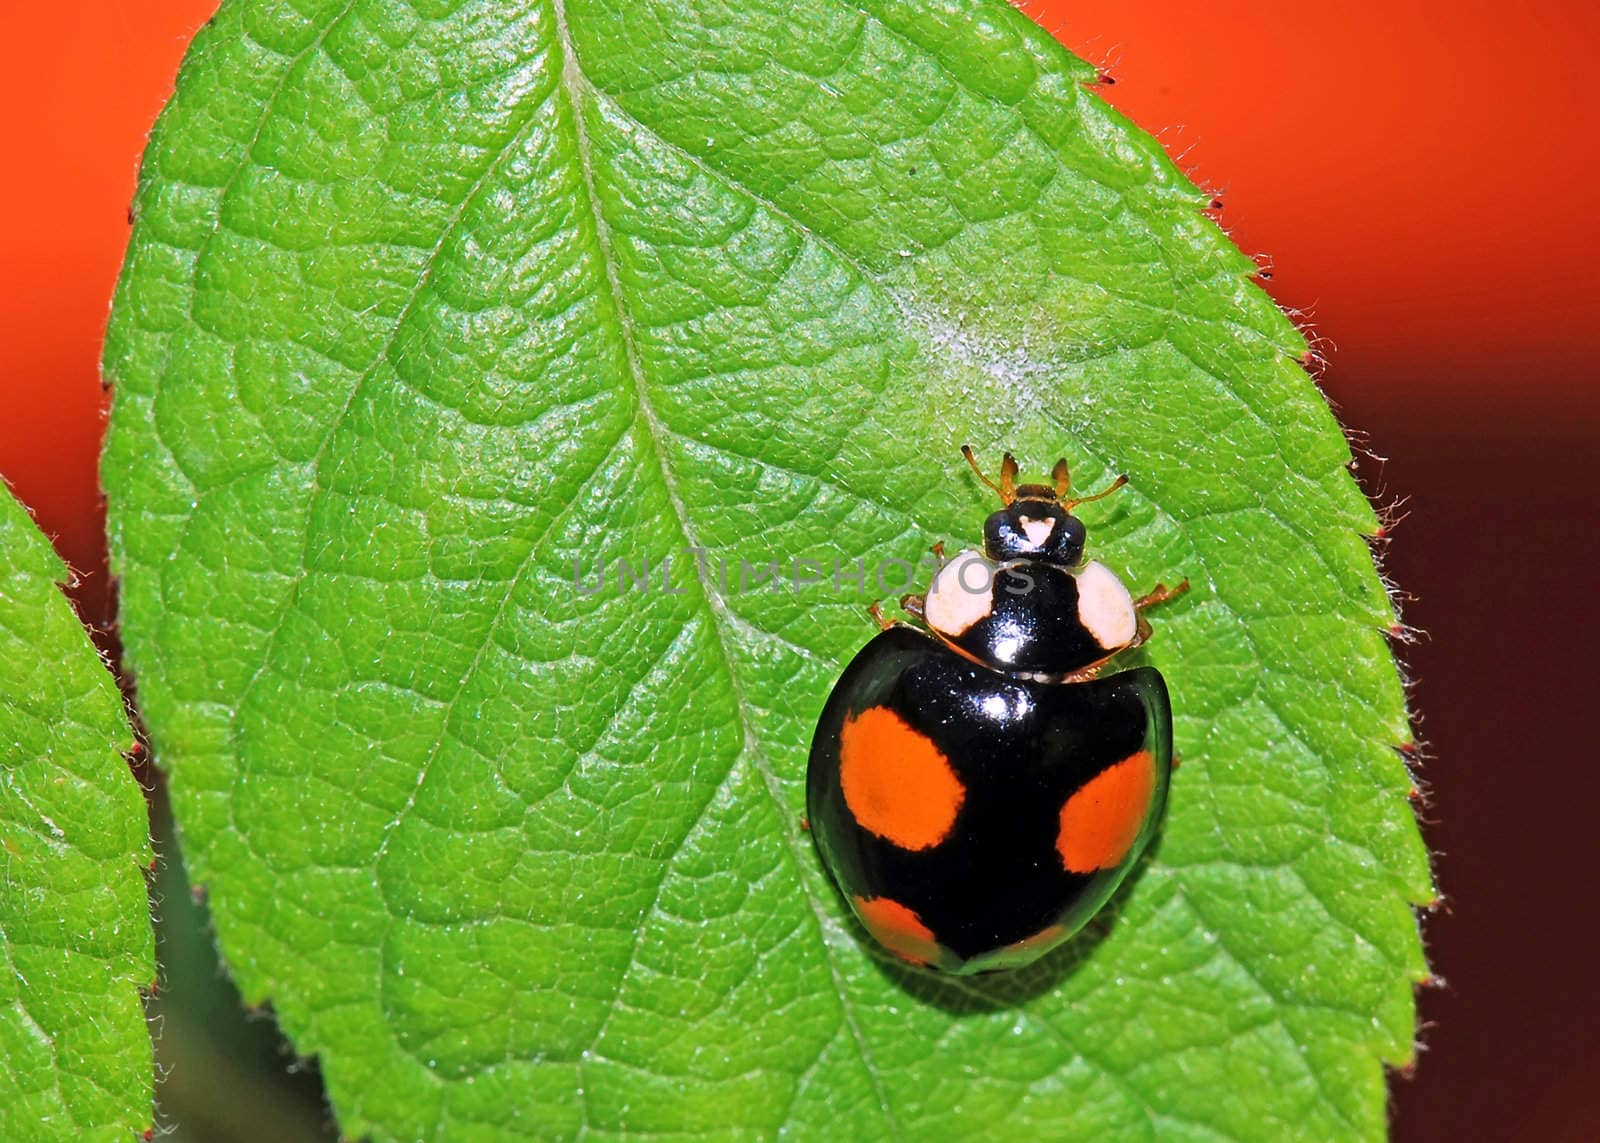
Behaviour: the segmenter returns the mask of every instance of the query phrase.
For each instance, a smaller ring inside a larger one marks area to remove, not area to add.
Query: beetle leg
[[[907,594],[902,596],[899,602],[902,609],[920,621],[925,619],[925,594]]]
[[[1149,592],[1133,602],[1136,610],[1143,612],[1146,608],[1167,602],[1187,592],[1190,587],[1189,581],[1186,577],[1175,587],[1169,589],[1164,583],[1159,583]]]
[[[1063,684],[1091,681],[1098,678],[1105,663],[1097,663],[1072,671],[1051,680],[1056,683]]]
[[[896,624],[883,613],[880,602],[874,601],[867,609],[869,614],[881,630],[887,630]]]

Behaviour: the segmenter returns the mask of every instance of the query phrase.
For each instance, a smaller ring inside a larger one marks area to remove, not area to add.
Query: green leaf
[[[134,745],[117,687],[60,588],[69,571],[20,505],[0,483],[0,1139],[126,1139],[152,1125],[153,1060],[139,991],[155,979],[153,936],[143,868],[152,858],[144,800],[122,754]]]
[[[1399,754],[1409,723],[1385,633],[1393,617],[1364,538],[1376,521],[1349,474],[1347,443],[1300,364],[1306,347],[1159,147],[1086,90],[1095,73],[999,0],[747,2],[229,0],[195,44],[149,149],[105,363],[117,389],[105,467],[129,658],[197,879],[209,886],[220,942],[248,1000],[271,1000],[299,1050],[319,1054],[344,1131],[389,1138],[697,1132],[911,1137],[997,1130],[1122,1137],[1354,1138],[1384,1132],[1383,1062],[1411,1058],[1414,983],[1425,971],[1411,905],[1433,895]],[[1126,471],[1131,488],[1086,512],[1095,552],[1139,589],[1187,574],[1196,590],[1161,613],[1148,656],[1170,679],[1181,756],[1165,839],[1109,926],[1021,975],[948,983],[916,978],[861,941],[798,827],[808,736],[833,678],[872,631],[860,603],[900,585],[831,583],[832,561],[919,560],[931,539],[971,540],[991,502],[956,453],[968,439],[990,458],[1009,446],[1036,472],[1065,452],[1084,488]],[[575,591],[573,566],[649,558],[656,591]],[[821,560],[823,583],[739,590],[740,560]],[[690,575],[687,546],[730,561],[728,582]],[[673,595],[659,589],[661,559],[676,554]]]

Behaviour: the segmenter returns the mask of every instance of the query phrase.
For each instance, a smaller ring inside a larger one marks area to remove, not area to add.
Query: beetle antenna
[[[1090,502],[1102,499],[1110,495],[1124,486],[1128,483],[1128,477],[1124,474],[1117,477],[1108,487],[1097,493],[1079,498],[1074,498],[1063,501],[1063,507],[1068,511],[1083,503]]]
[[[1008,452],[1004,455],[1001,471],[1001,479],[998,485],[984,474],[977,461],[970,445],[962,445],[961,451],[972,470],[982,482],[996,492],[1005,506],[1009,506],[1015,498],[1015,480],[1018,468],[1015,458]]]

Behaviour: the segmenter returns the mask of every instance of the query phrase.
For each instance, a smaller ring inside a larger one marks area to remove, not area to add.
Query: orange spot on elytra
[[[862,827],[901,847],[912,851],[930,848],[947,837],[966,794],[944,754],[927,738],[886,707],[873,707],[845,721],[840,740],[841,786],[847,806]]]
[[[932,933],[913,910],[889,898],[864,898],[856,895],[853,899],[855,910],[865,926],[878,942],[902,959],[915,964],[927,965],[938,959],[940,949]]]
[[[1061,808],[1057,849],[1068,872],[1087,873],[1116,866],[1124,860],[1143,827],[1155,791],[1156,769],[1153,754],[1144,749],[1104,770],[1076,791]]]

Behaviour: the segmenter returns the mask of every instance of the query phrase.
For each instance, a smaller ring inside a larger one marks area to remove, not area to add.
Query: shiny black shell
[[[1136,861],[1160,822],[1171,769],[1171,712],[1164,679],[1153,667],[1137,668],[1096,680],[1063,685],[1023,680],[978,666],[919,630],[897,625],[881,632],[849,663],[824,707],[812,744],[807,781],[809,826],[824,863],[855,912],[873,930],[861,903],[888,899],[913,913],[937,946],[905,958],[948,973],[964,974],[1021,966],[1068,938],[1104,904]],[[912,851],[863,827],[847,801],[841,782],[841,738],[846,722],[878,707],[890,712],[944,755],[965,793],[948,833],[936,844]],[[1088,783],[1139,751],[1153,759],[1154,787],[1134,841],[1117,864],[1091,873],[1070,872],[1058,847],[1066,803]]]

